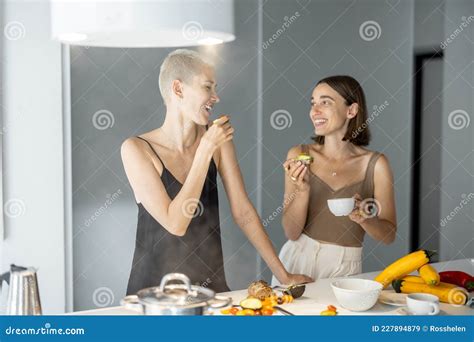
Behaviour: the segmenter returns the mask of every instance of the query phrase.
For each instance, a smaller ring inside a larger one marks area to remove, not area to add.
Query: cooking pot
[[[159,287],[153,287],[142,289],[135,295],[127,296],[121,300],[121,304],[128,308],[137,310],[146,315],[203,315],[208,308],[219,308],[227,306],[233,301],[230,297],[217,296],[213,290],[201,286],[191,285],[190,279],[186,275],[179,273],[170,273],[163,277]],[[167,284],[171,281],[181,281],[182,283]]]

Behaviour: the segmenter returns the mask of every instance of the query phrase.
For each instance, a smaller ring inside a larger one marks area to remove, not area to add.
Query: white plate
[[[382,291],[379,297],[379,301],[384,304],[396,306],[406,306],[406,294],[393,292],[394,291]]]

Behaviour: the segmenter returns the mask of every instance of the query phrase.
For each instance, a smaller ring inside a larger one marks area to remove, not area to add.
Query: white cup
[[[413,315],[436,315],[440,312],[439,305],[439,298],[436,296],[430,294],[418,293],[407,294],[406,300],[407,308],[409,313]]]
[[[355,199],[353,198],[341,198],[337,199],[328,199],[327,202],[329,208],[332,213],[336,216],[346,216],[350,214],[353,210],[355,205]]]

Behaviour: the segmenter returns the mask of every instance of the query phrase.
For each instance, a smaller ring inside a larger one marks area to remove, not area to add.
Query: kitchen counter
[[[368,311],[360,312],[352,312],[341,307],[338,303],[334,295],[330,285],[336,278],[330,279],[320,279],[312,283],[306,285],[306,290],[303,296],[292,303],[283,305],[285,309],[297,315],[319,315],[321,311],[326,309],[327,305],[331,304],[338,307],[338,315],[399,315],[398,311],[400,307],[388,305],[377,302],[375,306]],[[466,272],[470,274],[474,274],[474,259],[463,259],[430,264],[439,272],[446,270],[458,270]],[[91,310],[72,313],[74,315],[139,315],[138,312],[119,306],[95,310]],[[442,303],[440,305],[440,315],[474,315],[474,310],[466,306],[459,306]],[[241,290],[221,293],[221,295],[232,297],[234,304],[238,303],[247,296],[247,290]],[[351,277],[357,278],[372,279],[380,272],[370,272]],[[392,292],[394,290],[384,290]]]

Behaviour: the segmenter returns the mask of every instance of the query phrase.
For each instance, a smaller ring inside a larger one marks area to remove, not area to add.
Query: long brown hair
[[[370,131],[368,126],[366,101],[364,92],[359,82],[350,76],[342,75],[338,76],[330,76],[319,81],[316,86],[323,83],[328,85],[343,97],[347,106],[357,103],[358,105],[358,113],[354,118],[350,119],[347,130],[342,140],[347,141],[359,146],[366,146],[369,144],[371,137]],[[324,136],[316,136],[312,138],[317,144],[324,145]]]

